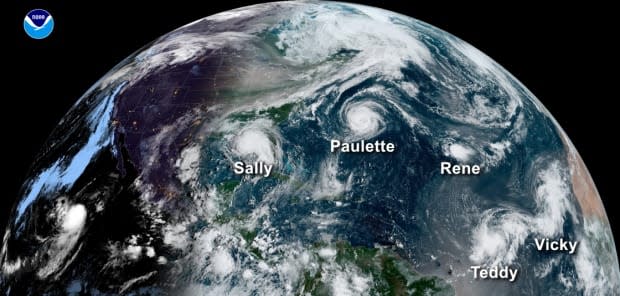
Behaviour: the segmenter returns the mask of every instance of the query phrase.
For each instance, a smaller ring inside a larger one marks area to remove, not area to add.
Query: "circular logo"
[[[54,21],[51,15],[48,11],[41,9],[34,9],[27,13],[24,19],[23,25],[25,31],[27,35],[34,39],[43,39],[47,37],[52,33],[54,26]]]

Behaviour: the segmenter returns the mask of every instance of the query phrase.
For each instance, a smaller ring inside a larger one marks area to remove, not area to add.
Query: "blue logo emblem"
[[[25,17],[23,23],[24,29],[27,35],[34,39],[43,39],[49,36],[53,30],[54,26],[54,21],[50,13],[45,10],[41,9],[34,9],[29,12]]]

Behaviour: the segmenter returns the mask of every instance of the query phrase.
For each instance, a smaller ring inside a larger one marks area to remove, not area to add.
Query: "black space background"
[[[620,217],[616,212],[619,206],[617,176],[618,159],[615,141],[618,116],[615,107],[617,99],[617,46],[612,44],[618,36],[617,23],[611,15],[616,10],[591,1],[574,4],[546,5],[522,2],[485,4],[465,3],[457,4],[426,0],[418,3],[414,1],[367,1],[363,3],[402,13],[427,22],[451,33],[470,43],[497,61],[529,88],[551,112],[572,139],[590,171],[602,197],[616,237],[620,237]],[[0,228],[4,223],[36,154],[53,128],[70,107],[88,88],[117,63],[150,41],[182,25],[217,12],[251,4],[251,1],[228,1],[216,3],[209,1],[150,1],[140,5],[132,1],[9,1],[15,6],[9,11],[3,9],[4,20],[9,20],[9,32],[1,38],[8,40],[14,53],[3,57],[2,70],[9,77],[2,80],[2,117],[2,193],[0,197]],[[34,8],[47,9],[55,18],[55,30],[46,40],[32,40],[23,33],[22,24],[25,13]]]

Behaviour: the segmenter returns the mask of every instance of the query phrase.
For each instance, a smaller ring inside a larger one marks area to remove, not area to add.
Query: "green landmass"
[[[373,278],[368,294],[373,295],[397,296],[404,295],[454,295],[454,290],[439,277],[422,275],[416,272],[412,265],[392,251],[382,248],[372,248],[361,246],[353,246],[347,242],[339,242],[335,245],[337,252],[335,260],[340,266],[353,265],[358,268],[364,274]],[[316,272],[305,271],[301,284],[299,295],[331,295],[331,291],[324,281],[324,269],[320,267]],[[326,245],[320,243],[313,246],[318,249]]]
[[[295,107],[296,103],[288,103],[282,105],[278,107],[271,107],[267,109],[258,111],[258,112],[254,111],[238,112],[232,114],[228,117],[234,121],[246,122],[261,117],[265,117],[271,119],[274,123],[278,124],[282,122],[287,120],[290,114]]]

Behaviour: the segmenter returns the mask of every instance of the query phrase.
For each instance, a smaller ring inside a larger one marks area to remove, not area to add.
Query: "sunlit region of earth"
[[[509,73],[477,49],[446,32],[409,17],[372,7],[332,2],[264,3],[212,15],[170,32],[128,57],[92,86],[60,122],[36,160],[8,222],[0,254],[0,290],[9,295],[421,295],[611,295],[620,289],[620,270],[608,219],[590,175],[570,140],[539,101]],[[578,242],[572,252],[539,250],[536,243],[543,239]],[[474,267],[515,271],[511,279],[482,278]],[[450,166],[450,173],[440,171],[442,162]]]

